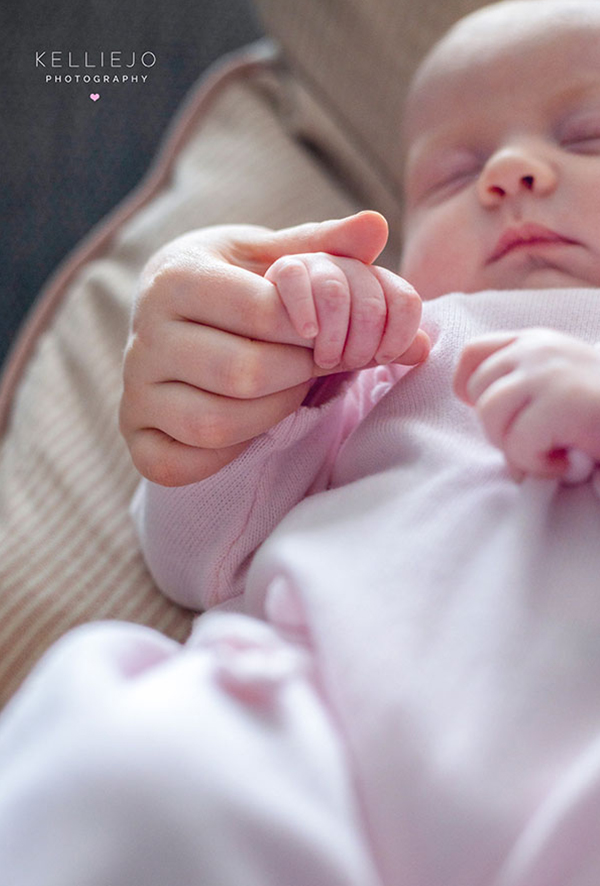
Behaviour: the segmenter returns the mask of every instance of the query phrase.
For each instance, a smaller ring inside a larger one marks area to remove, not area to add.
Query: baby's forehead
[[[600,2],[596,0],[501,0],[460,20],[425,58],[414,76],[407,100],[405,119],[405,141],[410,142],[412,133],[436,118],[439,112],[455,106],[457,113],[464,112],[469,95],[485,95],[489,101],[494,95],[519,90],[520,86],[539,77],[557,78],[586,66],[588,74],[600,79]]]

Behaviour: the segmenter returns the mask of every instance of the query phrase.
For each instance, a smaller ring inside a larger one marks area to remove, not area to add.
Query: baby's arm
[[[145,560],[162,592],[180,604],[193,609],[206,609],[242,595],[246,573],[255,551],[294,506],[307,496],[326,489],[333,460],[345,438],[363,415],[369,391],[362,392],[369,384],[371,373],[366,372],[349,382],[318,407],[301,407],[270,431],[258,437],[234,460],[220,471],[199,483],[172,488],[145,481],[140,484],[135,496],[132,510]]]
[[[517,479],[525,475],[560,478],[568,476],[571,450],[582,452],[593,462],[600,462],[600,352],[594,347],[574,337],[549,329],[531,329],[517,332],[496,334],[477,339],[466,347],[460,358],[455,377],[455,390],[460,397],[475,408],[492,443],[502,449],[513,474]]]
[[[183,486],[206,478],[237,457],[252,440],[298,409],[317,376],[364,366],[361,349],[353,347],[343,366],[320,367],[313,359],[312,343],[293,329],[273,283],[263,275],[283,255],[324,251],[353,259],[365,269],[386,244],[387,224],[378,213],[367,212],[345,219],[276,231],[250,226],[227,226],[192,232],[169,244],[152,258],[143,271],[133,311],[131,332],[125,354],[120,426],[136,467],[144,477],[166,486]],[[410,286],[397,295],[403,305],[403,325],[393,324],[393,335],[383,334],[395,356],[403,353],[408,365],[424,359],[423,333],[419,333],[420,301]],[[388,314],[380,314],[375,325],[381,338]],[[395,276],[381,271],[384,290]],[[395,297],[390,317],[398,314]]]
[[[205,609],[240,593],[253,552],[291,508],[306,495],[325,488],[332,460],[343,440],[370,406],[369,373],[360,375],[337,397],[338,380],[322,378],[311,392],[314,378],[361,367],[360,354],[329,370],[314,362],[312,343],[294,330],[274,284],[263,275],[281,255],[327,250],[352,257],[364,270],[380,251],[388,234],[385,219],[374,213],[363,213],[347,219],[274,232],[250,226],[232,226],[193,232],[166,246],[145,266],[133,315],[131,333],[125,357],[121,426],[135,464],[145,478],[134,501],[134,514],[146,560],[161,590],[182,604]],[[402,329],[394,319],[393,352],[409,365],[426,357],[428,340],[419,330],[420,300],[409,286],[403,295],[384,273],[382,290],[395,287],[389,301],[396,297],[404,303]],[[385,335],[387,312],[378,318],[379,338]],[[312,407],[298,408],[310,390]]]

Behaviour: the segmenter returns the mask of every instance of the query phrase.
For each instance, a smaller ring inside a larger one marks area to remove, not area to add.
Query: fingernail
[[[313,323],[308,323],[303,326],[301,335],[306,338],[315,338],[318,332],[318,327]]]
[[[318,366],[323,369],[333,369],[339,364],[339,360],[324,360],[320,359],[315,361]]]

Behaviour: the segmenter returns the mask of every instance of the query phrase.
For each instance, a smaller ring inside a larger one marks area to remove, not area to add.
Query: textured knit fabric
[[[243,605],[248,613],[270,620],[283,632],[305,637],[312,649],[325,696],[350,750],[356,782],[385,884],[439,886],[593,886],[600,868],[600,705],[597,688],[600,678],[600,502],[591,482],[572,487],[530,479],[518,485],[509,478],[501,453],[487,442],[472,410],[453,397],[450,378],[462,345],[479,333],[548,325],[595,343],[600,337],[599,292],[593,289],[450,295],[426,306],[425,324],[436,341],[430,359],[387,389],[369,412],[355,408],[355,400],[372,398],[376,380],[359,382],[309,415],[289,418],[220,475],[183,491],[145,488],[135,504],[153,574],[172,577],[169,592],[201,607],[239,594],[238,576],[246,576]],[[294,506],[248,565],[251,550],[295,500]],[[164,531],[178,548],[167,562],[158,540]],[[206,529],[220,507],[218,533]],[[297,459],[310,445],[317,461]],[[185,571],[172,567],[179,555],[186,557]]]
[[[313,886],[381,886],[371,858],[344,750],[330,715],[314,688],[310,657],[300,648],[288,645],[270,626],[242,615],[207,615],[185,648],[154,630],[129,623],[103,622],[73,630],[54,645],[0,717],[0,865],[2,886]]]
[[[399,367],[383,367],[360,374],[351,384],[336,385],[330,380],[320,385],[320,405],[302,407],[260,438],[233,463],[202,483],[168,489],[144,480],[139,485],[132,503],[132,513],[137,523],[141,547],[155,580],[164,593],[182,605],[197,610],[241,601],[247,570],[254,552],[290,509],[304,497],[326,488],[336,456],[344,440],[395,379],[406,371]]]

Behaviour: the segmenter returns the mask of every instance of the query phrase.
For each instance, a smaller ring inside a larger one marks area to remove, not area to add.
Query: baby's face
[[[594,0],[517,0],[492,6],[464,20],[442,41],[417,76],[407,109],[406,231],[404,253],[400,271],[426,299],[448,292],[489,289],[600,286],[600,4]]]

